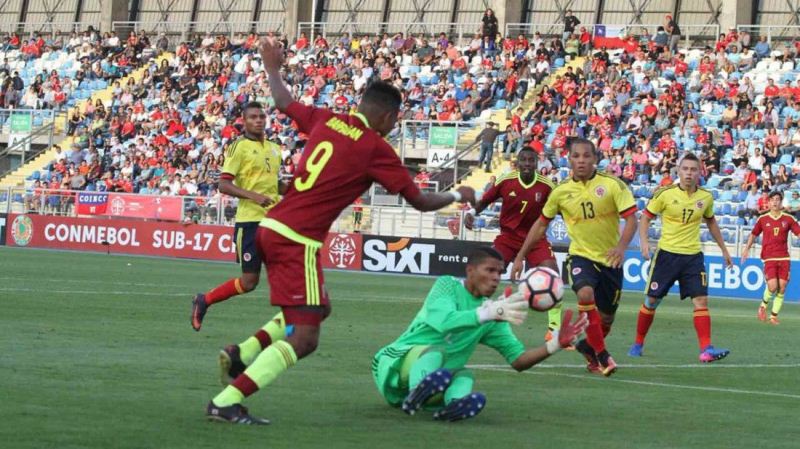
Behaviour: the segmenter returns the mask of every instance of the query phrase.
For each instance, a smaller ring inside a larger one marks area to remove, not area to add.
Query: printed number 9
[[[302,192],[308,190],[313,187],[321,172],[331,157],[333,152],[333,144],[329,141],[321,141],[314,149],[306,162],[306,167],[307,175],[305,179],[296,178],[293,184],[297,190]]]

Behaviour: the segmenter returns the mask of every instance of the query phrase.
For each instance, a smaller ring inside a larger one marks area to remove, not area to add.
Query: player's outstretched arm
[[[283,81],[280,73],[280,69],[283,63],[283,49],[281,44],[277,39],[270,37],[262,37],[260,41],[260,46],[259,50],[262,58],[262,64],[267,75],[270,88],[276,107],[283,112],[293,100],[291,93]]]
[[[710,218],[705,218],[706,223],[709,231],[712,237],[717,244],[720,248],[722,252],[725,263],[727,268],[733,268],[733,263],[720,229],[716,220],[713,216]]]
[[[523,262],[531,250],[544,236],[546,232],[548,224],[548,222],[540,216],[534,224],[534,226],[530,229],[522,246],[514,261],[511,273],[510,274],[512,280],[517,280],[521,274]]]
[[[743,265],[745,263],[749,256],[749,252],[752,246],[755,242],[756,235],[755,237],[755,235],[751,233],[748,238],[747,242],[742,251],[740,265]]]
[[[583,333],[588,324],[588,318],[586,314],[582,313],[572,322],[573,310],[566,310],[564,317],[563,322],[559,331],[558,338],[554,338],[545,344],[536,348],[528,349],[510,364],[516,371],[523,371],[529,369],[560,350],[576,343],[579,335]]]
[[[415,209],[424,212],[438,210],[454,202],[465,202],[475,206],[475,191],[470,187],[466,186],[461,186],[456,189],[457,194],[450,192],[426,193],[422,193],[412,198],[405,198]]]
[[[273,199],[262,194],[241,188],[235,185],[231,180],[223,178],[219,178],[219,191],[224,194],[236,197],[242,199],[248,199],[253,201],[264,207],[266,207],[272,203]]]

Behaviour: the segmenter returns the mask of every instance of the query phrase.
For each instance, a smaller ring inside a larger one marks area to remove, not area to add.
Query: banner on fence
[[[103,215],[116,217],[153,219],[171,221],[180,221],[182,217],[183,200],[179,197],[167,196],[155,196],[101,192],[79,192],[76,201],[76,212],[81,215]]]
[[[6,214],[0,214],[0,246],[5,245],[5,237],[7,225],[7,218]]]

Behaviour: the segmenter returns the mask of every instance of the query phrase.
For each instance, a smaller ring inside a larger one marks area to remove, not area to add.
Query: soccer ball
[[[559,275],[554,270],[544,267],[537,267],[532,269],[522,281],[519,286],[519,290],[526,298],[531,309],[542,312],[550,310],[562,301],[564,285]]]

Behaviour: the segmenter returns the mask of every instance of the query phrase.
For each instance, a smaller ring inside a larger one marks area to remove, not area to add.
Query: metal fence
[[[506,23],[505,30],[505,36],[515,37],[521,34],[528,38],[533,37],[537,31],[543,39],[562,38],[564,23]],[[681,25],[681,45],[685,48],[698,48],[715,42],[720,32],[720,25],[716,24],[700,25]],[[622,35],[632,34],[640,37],[646,30],[650,35],[654,35],[661,24],[597,24],[605,26],[606,30],[613,29],[618,29]],[[585,27],[590,34],[594,35],[594,24],[582,24],[578,27]]]
[[[432,38],[444,33],[458,45],[466,45],[481,29],[481,23],[457,23],[453,22],[439,23],[411,22],[370,22],[366,23],[346,22],[298,22],[297,38],[303,33],[313,41],[313,37],[321,35],[327,40],[340,37],[346,33],[352,36],[379,36],[386,33],[392,36],[397,33],[404,33],[404,35],[421,35]]]
[[[20,37],[29,39],[35,37],[37,33],[46,36],[69,36],[72,32],[81,33],[92,27],[95,31],[99,31],[99,24],[92,22],[0,22],[0,34],[5,34],[18,33]]]
[[[224,35],[231,39],[239,35],[244,35],[251,32],[262,33],[274,32],[282,34],[285,24],[284,20],[279,21],[262,21],[256,22],[250,21],[228,22],[183,22],[163,21],[153,22],[131,21],[118,21],[112,22],[112,30],[124,38],[131,32],[137,33],[143,31],[151,36],[160,33],[164,33],[173,45],[203,37],[207,32],[213,36]]]
[[[750,43],[750,47],[753,47],[761,37],[766,37],[768,43],[772,45],[774,43],[782,43],[786,44],[795,42],[800,40],[800,25],[737,25],[737,33],[746,32],[751,35]]]

